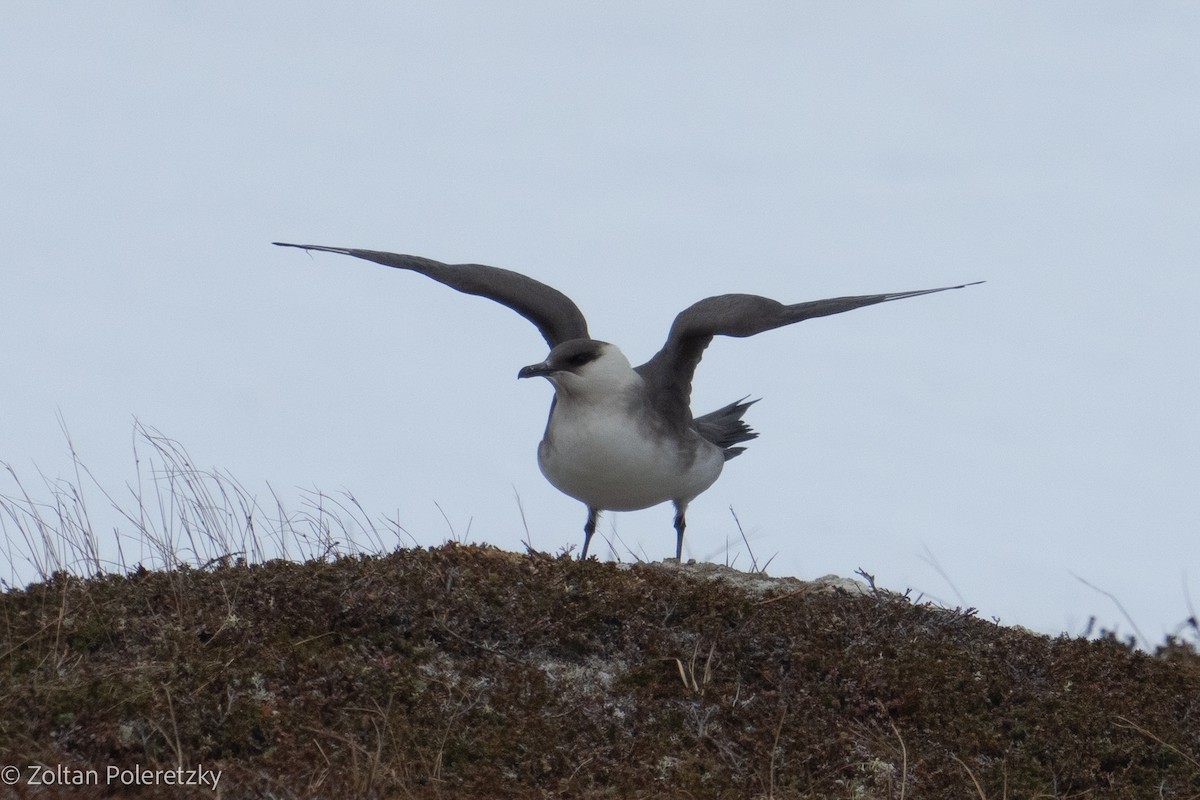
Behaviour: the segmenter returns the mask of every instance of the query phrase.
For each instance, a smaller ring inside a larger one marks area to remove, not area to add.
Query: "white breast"
[[[539,467],[549,482],[561,491],[596,509],[620,511],[642,509],[670,500],[689,501],[709,487],[718,477],[725,461],[722,451],[691,430],[684,439],[663,435],[637,416],[645,409],[625,392],[598,400],[565,397],[560,393],[538,452]]]

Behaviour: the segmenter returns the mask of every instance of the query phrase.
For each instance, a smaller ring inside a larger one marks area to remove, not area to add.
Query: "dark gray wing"
[[[658,410],[669,420],[688,420],[692,379],[703,352],[715,335],[746,337],[812,318],[836,314],[879,303],[975,285],[971,284],[897,293],[843,297],[786,305],[757,295],[731,294],[712,297],[699,301],[680,313],[673,322],[665,345],[654,357],[636,369],[646,382]]]
[[[280,246],[343,254],[400,269],[411,270],[464,293],[485,297],[512,309],[535,325],[551,348],[562,342],[578,338],[589,338],[586,321],[582,313],[572,300],[554,288],[514,271],[478,264],[446,264],[422,257],[369,250],[274,242]]]

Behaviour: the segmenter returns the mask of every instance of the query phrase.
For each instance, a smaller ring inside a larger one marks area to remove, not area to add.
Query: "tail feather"
[[[743,452],[747,448],[734,446],[740,443],[752,440],[758,436],[742,418],[748,408],[758,401],[754,400],[746,402],[744,398],[703,416],[694,419],[695,428],[703,438],[723,449],[725,460],[729,460]]]

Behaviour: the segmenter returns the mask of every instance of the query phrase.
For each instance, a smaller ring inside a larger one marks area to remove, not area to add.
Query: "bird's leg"
[[[676,514],[674,520],[674,527],[677,533],[677,545],[676,558],[677,562],[682,563],[682,545],[686,526],[685,515],[687,507],[687,502],[675,501]]]
[[[586,560],[590,541],[595,531],[600,513],[598,509],[588,506],[588,517],[584,527],[585,539],[580,557],[580,560]]]

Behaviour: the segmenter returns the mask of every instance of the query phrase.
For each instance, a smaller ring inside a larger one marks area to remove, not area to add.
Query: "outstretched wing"
[[[787,305],[758,295],[728,294],[707,298],[694,304],[680,313],[673,322],[666,342],[662,349],[646,363],[636,368],[651,389],[650,393],[667,419],[690,419],[690,394],[693,375],[705,349],[715,335],[746,337],[812,318],[836,314],[879,303],[970,286],[980,282],[950,287],[895,293],[834,298]]]
[[[479,264],[446,264],[422,257],[369,250],[274,242],[280,246],[344,254],[392,267],[416,272],[464,293],[485,297],[510,308],[535,325],[551,348],[564,341],[579,338],[589,338],[585,318],[573,301],[558,290],[517,272]]]

